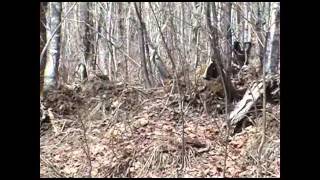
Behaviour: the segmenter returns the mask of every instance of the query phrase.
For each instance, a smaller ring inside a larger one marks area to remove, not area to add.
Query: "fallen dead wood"
[[[244,118],[245,116],[258,99],[263,92],[263,78],[262,78],[257,81],[253,82],[248,88],[245,93],[241,101],[238,102],[234,109],[230,114],[229,116],[230,124],[233,125],[234,125]],[[271,81],[272,81],[276,78],[278,78],[278,76],[268,75],[266,77],[266,82],[267,86],[269,85]]]

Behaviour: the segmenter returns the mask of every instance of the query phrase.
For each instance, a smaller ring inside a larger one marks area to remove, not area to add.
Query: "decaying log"
[[[259,98],[260,96],[263,92],[263,78],[262,78],[257,81],[253,82],[248,88],[245,93],[241,101],[238,102],[234,109],[230,114],[229,116],[230,124],[233,125],[234,125],[244,118],[247,113]],[[278,76],[268,75],[266,77],[266,85],[268,86],[272,80],[273,81],[276,78],[278,78]]]

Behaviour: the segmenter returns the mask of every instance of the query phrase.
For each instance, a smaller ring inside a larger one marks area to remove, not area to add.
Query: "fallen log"
[[[263,92],[263,78],[260,78],[260,79],[252,83],[247,89],[241,101],[238,102],[234,109],[230,114],[229,117],[230,125],[234,125],[236,124],[245,117],[245,116],[251,108],[259,98]],[[272,81],[277,80],[279,83],[279,75],[267,75],[265,79],[266,81],[266,86],[270,85]]]

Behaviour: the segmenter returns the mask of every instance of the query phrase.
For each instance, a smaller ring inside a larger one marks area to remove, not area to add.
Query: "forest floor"
[[[179,106],[179,94],[170,92],[164,88],[158,88],[147,90],[138,87],[126,86],[122,84],[102,85],[98,87],[97,83],[78,91],[62,88],[48,95],[45,101],[41,102],[41,111],[42,117],[40,133],[40,177],[47,177],[223,177],[226,150],[225,146],[226,128],[223,111],[223,99],[207,100],[207,108],[197,94],[183,96],[183,114]],[[257,152],[261,141],[262,133],[261,116],[262,118],[261,108],[256,109],[256,111],[248,114],[249,119],[255,119],[256,123],[244,128],[233,136],[229,136],[225,174],[226,177],[280,177],[280,105],[267,103],[267,118],[266,139],[259,157]],[[182,137],[182,130],[184,120],[184,133],[185,145],[183,148]]]

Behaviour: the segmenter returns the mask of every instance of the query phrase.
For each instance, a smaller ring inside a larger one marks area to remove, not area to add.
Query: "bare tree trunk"
[[[85,22],[83,23],[81,23],[80,26],[79,31],[81,40],[83,41],[84,59],[86,63],[89,62],[90,52],[90,44],[89,37],[91,33],[90,34],[89,27],[86,25],[89,24],[89,15],[88,6],[88,2],[80,2],[79,7],[79,17],[81,22]]]
[[[248,60],[251,71],[255,77],[257,77],[261,75],[262,70],[263,50],[264,43],[265,43],[263,30],[262,9],[260,4],[256,3],[255,9],[256,19],[254,19],[252,15],[251,18],[251,23],[255,21],[255,25],[253,27],[253,32],[251,36],[252,47],[249,53]]]
[[[111,75],[108,73],[107,58],[107,53],[106,51],[108,47],[109,49],[109,44],[107,41],[107,39],[103,38],[99,35],[97,36],[98,46],[97,54],[98,58],[97,64],[98,70],[101,70],[101,73],[104,75],[108,74],[109,76]],[[108,12],[104,11],[102,4],[101,4],[99,8],[97,9],[98,13],[98,20],[97,24],[98,32],[102,34],[107,34],[107,38],[108,38],[108,34],[106,31],[106,25],[107,23],[103,20],[106,19],[107,19],[107,13]]]
[[[279,33],[277,33],[280,27],[279,19],[280,17],[279,9],[280,7],[278,2],[273,2],[272,5],[272,12],[271,16],[270,29],[268,33],[269,35],[268,43],[266,49],[267,60],[266,61],[266,72],[268,73],[275,72],[276,61],[278,61],[279,53],[279,47],[280,49],[279,42]],[[275,47],[273,46],[274,44],[275,46]]]
[[[169,57],[169,59],[172,65],[172,69],[175,73],[176,69],[176,65],[173,59],[169,49],[166,40],[165,42],[165,38],[162,31],[160,27],[160,25],[156,16],[152,7],[150,3],[149,4],[149,5],[154,16],[158,27],[159,33],[160,31],[161,37],[162,39],[167,53]]]
[[[108,17],[108,43],[109,55],[108,68],[110,81],[114,79],[114,61],[114,57],[113,50],[114,50],[111,43],[110,42],[113,35],[113,26],[112,22],[113,6],[114,2],[110,2],[109,12]]]
[[[127,29],[127,52],[128,56],[130,56],[130,52],[131,46],[130,42],[131,42],[130,24],[131,10],[131,5],[129,1],[128,4],[128,12],[126,21],[127,23],[126,27]],[[127,64],[128,60],[126,55],[125,62],[125,78],[127,83],[129,81],[128,70],[128,62]]]
[[[238,3],[237,14],[237,26],[236,24],[237,30],[237,40],[240,42],[242,42],[241,37],[242,37],[241,34],[242,27],[241,18],[241,11],[240,6],[241,8],[241,2],[236,2]]]
[[[185,26],[184,28],[185,24],[184,26],[185,22],[184,24],[185,18],[184,19],[185,15],[185,8],[184,3],[181,3],[181,34],[180,43],[182,46],[184,57],[186,54],[186,50],[184,41],[185,37]]]
[[[265,43],[265,34],[263,32],[263,19],[262,15],[263,17],[262,11],[259,5],[256,7],[258,8],[257,12],[258,16],[257,18],[256,27],[255,26],[258,36],[257,43],[259,47],[259,56],[262,63],[263,55],[264,55],[263,46]]]
[[[57,85],[57,72],[59,64],[60,52],[60,27],[55,34],[54,34],[50,44],[47,50],[47,57],[45,70],[44,75],[44,96],[50,90],[56,87]],[[62,6],[61,2],[49,2],[48,4],[47,21],[47,39],[51,38],[53,32],[61,22],[61,14]]]
[[[124,45],[124,25],[123,8],[123,2],[118,2],[118,32],[119,30],[118,36],[119,36],[118,38],[122,45],[123,43]],[[118,73],[120,76],[122,73],[118,71],[123,71],[123,64],[125,64],[125,58],[124,56],[119,54],[118,64],[120,64],[121,69],[120,67],[120,70],[118,66],[118,70],[117,74]]]
[[[185,7],[183,3],[181,5],[181,15],[182,19],[181,24],[181,38],[180,43],[182,47],[182,56],[181,54],[182,62],[183,72],[185,83],[187,87],[188,91],[190,90],[191,86],[189,70],[190,70],[190,59],[189,61],[187,60],[191,58],[188,58],[186,54],[186,49],[184,41],[185,37]],[[198,50],[195,51],[198,52]]]
[[[230,77],[231,69],[231,52],[232,42],[231,23],[231,11],[232,3],[230,2],[225,2],[223,5],[223,12],[222,27],[223,27],[222,31],[226,33],[224,35],[226,39],[225,43],[223,43],[224,57],[224,66],[228,76]]]
[[[49,3],[45,2],[41,2],[40,5],[40,53],[41,51],[44,47],[46,43],[46,18],[47,4]],[[44,68],[45,61],[42,61],[42,64],[40,66],[41,69]],[[46,57],[44,56],[43,58],[45,59]]]
[[[151,85],[149,78],[146,62],[145,49],[145,47],[144,30],[143,30],[145,25],[142,19],[141,14],[141,2],[139,2],[139,8],[135,2],[134,4],[135,10],[139,20],[140,24],[140,51],[142,60],[141,63],[141,67],[143,68],[145,83],[145,87],[150,89]]]
[[[91,42],[91,48],[92,58],[90,63],[91,69],[92,69],[94,73],[96,70],[98,55],[98,44],[99,34],[97,33],[95,33],[91,35],[91,38],[93,42]],[[95,32],[99,32],[99,19],[100,17],[98,12],[98,8],[96,3],[91,2],[90,5],[90,6],[93,11],[94,16],[95,14],[95,17],[94,18],[92,14],[89,18],[90,19],[89,21],[94,29]],[[96,20],[95,18],[96,17],[98,19]]]
[[[271,55],[269,73],[276,73],[279,71],[280,55],[280,8],[278,4],[275,4],[274,7],[276,10],[273,15],[274,16],[274,38],[272,44],[272,51]]]
[[[45,2],[41,2],[40,5],[40,54],[45,45],[47,40],[46,39],[46,20],[47,4],[49,3]],[[46,61],[46,57],[44,53],[43,61],[41,61],[40,68],[40,95],[42,95],[44,82],[44,72]]]
[[[145,22],[143,28],[144,40],[145,44],[144,45],[146,57],[146,62],[148,73],[149,78],[150,82],[150,85],[153,86],[154,82],[154,80],[152,74],[151,58],[150,55],[150,49],[149,47],[151,42],[149,36],[149,35],[146,24]],[[147,23],[151,23],[148,20],[149,20],[149,16],[146,17],[147,21]],[[147,7],[147,3],[144,3],[145,7],[146,9]],[[143,15],[143,12],[141,12],[141,15]]]
[[[213,14],[213,18],[215,22],[217,22],[217,18],[215,4],[213,3],[208,3],[207,6],[207,24],[209,28],[210,34],[211,36],[209,41],[210,41],[211,50],[213,50],[213,55],[211,61],[215,62],[217,68],[221,77],[222,82],[224,86],[224,88],[226,88],[226,95],[228,102],[231,102],[233,98],[232,96],[236,93],[236,92],[231,82],[230,77],[227,76],[223,71],[223,67],[222,60],[218,44],[219,40],[218,39],[218,32],[217,28],[212,25],[210,14],[210,4],[212,5],[211,8]]]
[[[197,18],[199,17],[198,15],[202,16],[201,15],[203,14],[199,14],[199,11],[200,7],[193,6],[193,13],[191,14],[195,14],[198,16],[195,16],[194,21],[195,22],[192,29],[192,34],[188,35],[193,37],[193,42],[192,46],[194,46],[193,51],[191,50],[190,52],[191,58],[194,53],[194,64],[193,62],[194,67],[192,68],[197,68],[199,64],[200,58],[199,50],[200,46],[200,38],[201,30],[200,32],[201,23],[201,19]],[[194,80],[196,83],[197,79],[197,73],[194,73]],[[191,19],[191,22],[193,22],[193,19]],[[202,13],[201,11],[200,13]]]
[[[244,20],[242,20],[241,29],[242,33],[241,31],[241,40],[240,42],[244,43],[242,42],[246,41],[245,37],[247,36],[245,36],[246,28],[245,30],[246,26],[246,21]],[[242,9],[241,7],[242,11],[241,10],[242,17],[246,17],[246,10],[247,10],[246,6],[246,2],[242,2],[241,5]]]

